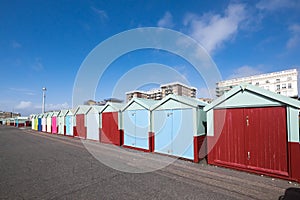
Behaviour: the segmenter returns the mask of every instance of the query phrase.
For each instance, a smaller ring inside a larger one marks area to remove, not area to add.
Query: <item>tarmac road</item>
[[[285,189],[289,187],[300,187],[295,183],[290,183],[285,180],[276,179],[203,164],[197,164],[187,161],[179,160],[159,170],[151,171],[160,164],[168,161],[169,157],[150,153],[137,153],[131,149],[126,151],[122,148],[91,141],[82,142],[78,139],[33,131],[29,129],[20,129],[0,125],[0,199],[136,199],[223,199],[276,199],[283,194]],[[86,145],[93,147],[91,152],[99,154],[106,164],[100,162],[86,149]],[[135,169],[141,172],[146,169],[151,172],[141,173],[133,173],[123,172],[129,169]],[[109,161],[123,171],[116,170],[106,165]]]

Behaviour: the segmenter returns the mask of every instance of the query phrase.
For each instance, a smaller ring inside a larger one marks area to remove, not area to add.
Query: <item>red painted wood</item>
[[[287,136],[286,117],[286,112],[285,107],[268,107],[266,108],[243,108],[214,110],[214,137],[208,137],[208,149],[212,149],[208,155],[208,163],[242,169],[255,172],[262,172],[265,174],[283,176],[288,176]]]
[[[248,108],[244,109],[244,118],[246,121],[248,116],[248,124],[244,122],[245,126],[245,153],[248,168],[261,171],[288,176],[288,167],[287,140],[286,113],[285,107],[268,107],[266,108]],[[247,156],[249,151],[249,157]]]
[[[81,138],[86,139],[86,129],[84,121],[84,114],[79,114],[77,115],[76,116],[76,131],[77,129],[76,135],[73,136],[77,137]]]
[[[154,139],[155,136],[155,133],[151,132],[149,132],[149,141],[148,139],[149,143],[149,150],[150,152],[154,152],[155,139],[154,141],[155,137]]]
[[[118,112],[105,112],[107,113],[102,113],[102,126],[100,140],[101,142],[106,143],[112,144],[120,146],[121,144],[120,133],[118,125]]]
[[[73,137],[78,137],[78,134],[76,126],[73,126]]]
[[[124,130],[120,129],[120,145],[121,147],[124,143]]]
[[[290,177],[291,179],[296,181],[299,182],[300,182],[300,143],[296,142],[289,142],[288,144],[290,165],[290,172],[291,170]]]
[[[206,137],[207,136],[194,136],[193,140],[194,146],[194,162],[197,163],[205,157],[207,153],[206,152],[206,143],[205,145],[206,139],[205,141]]]
[[[229,109],[225,110],[221,109],[219,110],[214,110],[214,129],[215,139],[213,143],[212,140],[210,144],[215,146],[214,147],[209,154],[209,161],[211,164],[216,163],[220,163],[234,165],[245,166],[245,157],[243,152],[245,151],[244,144],[244,130],[243,109]],[[215,140],[216,141],[215,145],[214,144]]]

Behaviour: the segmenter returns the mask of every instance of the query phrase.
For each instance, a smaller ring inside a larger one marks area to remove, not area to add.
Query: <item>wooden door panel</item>
[[[245,126],[246,138],[245,136],[246,144],[247,164],[249,168],[266,172],[284,175],[288,175],[287,154],[286,111],[284,107],[269,107],[267,108],[249,108],[245,109],[245,119],[246,121]]]

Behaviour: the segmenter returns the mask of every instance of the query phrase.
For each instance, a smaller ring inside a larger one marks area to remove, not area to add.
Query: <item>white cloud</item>
[[[101,10],[95,7],[91,7],[91,8],[100,18],[102,22],[103,22],[103,21],[108,19],[108,16],[106,12],[107,11]]]
[[[34,93],[35,92],[29,89],[23,88],[9,88],[9,90],[10,90],[17,93],[20,93],[31,96],[37,95]]]
[[[36,71],[42,71],[44,69],[44,65],[42,63],[40,58],[36,58],[34,64],[33,63],[32,68]]]
[[[256,4],[256,8],[260,9],[261,10],[274,11],[282,9],[290,8],[294,8],[299,6],[299,1],[297,0],[261,0]]]
[[[17,49],[22,47],[22,46],[19,42],[15,41],[11,41],[13,42],[11,44],[12,48]]]
[[[228,79],[244,77],[255,75],[263,73],[259,68],[252,67],[247,65],[243,65],[245,66],[242,66],[236,69],[235,68],[233,72],[228,78]]]
[[[17,105],[14,107],[17,109],[23,109],[21,110],[29,108],[32,106],[32,102],[28,101],[22,101]]]
[[[291,36],[288,41],[287,40],[286,47],[289,49],[291,49],[299,45],[300,43],[300,25],[298,24],[294,24],[289,27],[289,31],[291,32]]]
[[[167,11],[161,19],[157,22],[157,26],[162,27],[168,28],[172,28],[174,26],[173,21],[173,17],[171,13]]]
[[[48,111],[52,111],[65,109],[69,109],[70,107],[68,103],[66,102],[65,102],[61,104],[46,104],[45,106],[45,110]],[[40,105],[33,106],[37,109],[41,109],[42,106],[41,105]]]
[[[194,14],[188,14],[183,21],[184,25],[188,26],[190,36],[200,42],[206,49],[210,54],[216,50],[220,47],[227,41],[233,38],[233,36],[237,33],[242,22],[246,19],[247,13],[244,4],[230,4],[225,11],[224,15],[215,14],[207,13],[200,17]]]

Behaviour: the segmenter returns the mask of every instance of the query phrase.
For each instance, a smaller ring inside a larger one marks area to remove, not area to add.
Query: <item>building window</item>
[[[256,82],[255,85],[258,86],[259,86],[259,82]]]
[[[288,87],[289,89],[292,88],[292,84],[290,83],[288,83]]]
[[[277,94],[280,94],[280,92],[277,92]]]
[[[292,80],[292,77],[287,77],[288,82],[289,81]]]
[[[267,85],[269,82],[270,84],[269,80],[266,80]]]
[[[286,84],[282,84],[282,89],[286,89]]]
[[[276,83],[279,83],[280,81],[280,79],[276,79]]]
[[[280,85],[276,85],[276,90],[280,90]]]

